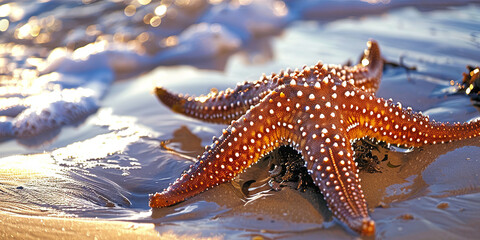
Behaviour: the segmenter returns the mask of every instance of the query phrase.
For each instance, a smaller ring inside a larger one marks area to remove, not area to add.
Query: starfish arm
[[[208,122],[217,123],[228,124],[242,116],[251,106],[255,105],[273,89],[279,85],[283,84],[283,79],[273,73],[270,77],[263,76],[262,79],[252,82],[245,82],[238,85],[234,90],[230,89],[218,92],[212,92],[205,96],[195,97],[191,97],[180,94],[175,94],[170,92],[162,87],[156,87],[155,93],[159,100],[176,112],[181,114]]]
[[[189,170],[185,173],[164,191],[153,195],[150,200],[150,206],[155,208],[168,206],[182,201],[221,183],[230,181],[238,174],[242,172],[266,153],[280,146],[279,129],[285,127],[281,126],[265,127],[271,125],[275,122],[279,121],[280,116],[269,114],[268,110],[263,110],[273,105],[272,100],[262,100],[257,107],[250,110],[243,116],[231,124],[218,139],[214,139],[212,145],[206,147],[205,152],[199,157],[197,162],[191,166]],[[275,92],[271,92],[275,97],[279,94]]]
[[[250,107],[255,105],[273,89],[281,85],[289,85],[292,80],[300,84],[321,81],[322,79],[317,78],[318,74],[330,74],[333,78],[337,78],[344,81],[349,81],[365,91],[373,92],[377,90],[382,75],[383,65],[383,60],[380,54],[380,50],[377,42],[373,41],[369,41],[359,64],[352,67],[345,67],[334,65],[325,65],[319,63],[311,67],[304,66],[302,70],[298,70],[293,71],[288,69],[277,74],[273,73],[270,77],[264,76],[259,80],[252,82],[245,82],[237,86],[234,90],[230,89],[218,92],[212,92],[205,96],[195,97],[191,97],[180,94],[174,94],[162,87],[156,87],[155,92],[159,100],[176,112],[208,122],[228,124],[232,121],[243,115]]]
[[[303,154],[306,161],[307,168],[314,182],[320,189],[329,208],[334,216],[353,230],[363,235],[369,236],[374,234],[375,230],[375,222],[369,218],[366,203],[358,175],[358,171],[353,156],[353,151],[350,142],[344,133],[339,129],[334,130],[325,124],[317,129],[306,129],[306,137],[309,138],[304,149],[305,153]],[[335,122],[335,119],[327,119],[331,122]]]
[[[365,200],[360,188],[357,172],[352,156],[352,150],[350,144],[342,133],[343,129],[332,129],[330,123],[340,121],[335,115],[323,116],[324,110],[324,104],[321,99],[318,87],[301,85],[279,86],[248,112],[224,131],[222,136],[214,142],[192,167],[163,192],[154,194],[150,200],[150,206],[155,208],[167,206],[180,202],[218,184],[229,181],[257,161],[263,156],[281,145],[290,145],[300,152],[307,161],[306,165],[315,182],[327,199],[330,208],[335,216],[354,230],[365,235],[371,235],[374,230],[374,223],[368,216]],[[325,136],[326,123],[331,133],[329,137]]]
[[[351,139],[361,138],[367,136],[391,144],[404,147],[418,147],[427,144],[434,144],[447,142],[480,136],[480,120],[476,119],[467,123],[454,123],[454,124],[431,121],[428,117],[420,113],[415,112],[410,108],[403,108],[400,103],[393,104],[391,100],[387,100],[375,97],[374,94],[363,91],[352,86],[345,86],[338,94],[341,107],[345,121],[348,125],[346,128]]]
[[[353,74],[354,84],[355,86],[368,92],[376,92],[378,89],[383,71],[383,67],[384,61],[381,55],[380,49],[378,43],[372,40],[367,42],[367,48],[364,53],[360,59],[359,63],[355,66],[351,67],[345,67],[347,72],[351,72]]]

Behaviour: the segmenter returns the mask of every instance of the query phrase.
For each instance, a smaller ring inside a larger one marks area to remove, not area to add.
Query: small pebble
[[[399,219],[408,220],[412,220],[414,219],[413,215],[406,213],[408,214],[404,214],[400,216],[399,215]]]
[[[449,207],[449,204],[446,202],[443,202],[439,203],[436,207],[440,209],[445,209]]]

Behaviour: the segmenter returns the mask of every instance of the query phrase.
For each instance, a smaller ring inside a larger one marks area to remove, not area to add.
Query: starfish
[[[301,70],[287,71],[266,77],[252,83],[247,82],[240,85],[234,90],[213,93],[198,98],[172,94],[160,87],[156,89],[158,97],[175,111],[204,120],[222,123],[231,120],[231,124],[205,151],[194,164],[163,192],[153,194],[150,198],[150,207],[155,208],[170,206],[200,193],[219,184],[228,182],[274,149],[286,145],[291,146],[301,154],[309,174],[322,193],[333,215],[350,228],[361,235],[373,235],[375,231],[375,222],[369,217],[366,202],[362,190],[352,147],[352,143],[366,136],[381,141],[403,147],[417,147],[427,144],[433,144],[474,137],[480,135],[480,121],[453,124],[430,121],[428,117],[385,99],[377,98],[374,94],[381,78],[383,63],[377,43],[371,40],[358,66],[346,67],[318,64],[312,67],[305,67]]]

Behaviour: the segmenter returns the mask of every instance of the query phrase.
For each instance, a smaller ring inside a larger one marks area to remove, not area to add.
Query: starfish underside
[[[289,145],[295,149],[302,155],[309,174],[322,193],[333,215],[352,229],[362,235],[372,235],[375,231],[375,223],[369,217],[365,200],[361,187],[352,147],[353,142],[366,136],[387,143],[407,147],[413,147],[475,137],[480,134],[480,121],[459,124],[437,123],[424,116],[391,101],[375,97],[373,92],[377,90],[382,73],[383,63],[377,42],[371,41],[359,64],[352,67],[345,67],[320,64],[293,71],[288,70],[268,77],[264,76],[258,81],[241,83],[236,89],[213,93],[202,97],[191,97],[173,94],[160,87],[155,90],[160,100],[177,112],[207,121],[221,123],[230,123],[221,136],[205,149],[204,153],[193,166],[163,192],[151,195],[150,206],[156,208],[173,205],[219,184],[229,181],[264,156],[280,146]]]

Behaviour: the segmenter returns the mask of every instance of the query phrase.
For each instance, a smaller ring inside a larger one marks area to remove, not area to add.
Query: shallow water
[[[289,1],[273,10],[263,16],[256,11],[260,6],[217,9],[223,4],[209,8],[205,1],[200,1],[197,6],[174,5],[178,10],[175,20],[164,19],[158,28],[145,24],[142,17],[157,8],[159,2],[137,7],[134,17],[125,17],[126,2],[105,1],[91,4],[85,9],[81,3],[52,1],[24,9],[24,15],[0,36],[3,41],[25,46],[23,55],[3,45],[2,61],[22,71],[4,68],[0,82],[1,104],[0,135],[4,137],[0,145],[0,211],[24,215],[89,217],[155,223],[157,231],[231,238],[250,238],[256,236],[267,238],[355,238],[331,217],[320,194],[310,189],[304,193],[285,186],[281,191],[270,191],[266,162],[262,161],[231,183],[223,184],[183,203],[153,212],[148,207],[148,194],[161,190],[176,178],[225,126],[203,123],[174,113],[158,102],[152,92],[154,86],[160,84],[173,91],[198,95],[208,92],[210,88],[224,89],[244,80],[256,80],[261,74],[313,64],[320,60],[326,63],[345,63],[349,60],[355,62],[369,39],[378,40],[385,59],[417,67],[416,71],[390,67],[385,70],[378,96],[396,100],[439,121],[466,121],[480,116],[478,110],[467,96],[438,94],[453,80],[459,81],[466,65],[478,65],[480,61],[480,5],[452,6],[413,5],[413,1],[397,1],[384,5],[372,5],[357,1],[344,1],[354,4],[350,11],[332,13],[344,6],[328,1],[325,7],[315,1]],[[388,151],[388,160],[380,165],[381,173],[361,172],[362,184],[373,219],[377,222],[376,238],[473,238],[478,235],[480,184],[480,143],[478,138],[443,145],[429,146],[406,153]],[[53,40],[46,43],[35,42],[39,35],[16,39],[14,29],[23,23],[50,24],[47,20],[34,22],[30,16],[45,17],[51,14],[62,21],[62,33],[49,25]],[[23,119],[36,124],[43,130],[31,135],[11,134]],[[41,114],[45,109],[66,119],[63,124],[45,125]],[[75,49],[97,39],[104,35],[106,45],[102,48],[85,49],[72,54],[68,48]],[[75,96],[74,100],[63,98],[51,102],[52,94],[68,90]],[[248,16],[263,24],[236,23],[237,16]],[[243,195],[242,185],[256,179],[250,196]],[[66,46],[58,59],[48,58],[54,47]],[[73,105],[80,109],[76,118],[70,117],[65,109]],[[30,55],[45,64],[43,69],[31,64]],[[175,46],[166,46],[168,36],[176,36],[176,41]],[[135,38],[145,31],[151,37],[146,41]],[[67,9],[85,10],[69,17]],[[85,34],[85,28],[96,25],[92,35]],[[131,34],[119,39],[114,40],[116,32]],[[6,101],[18,97],[12,105]],[[104,15],[95,19],[97,11]]]

